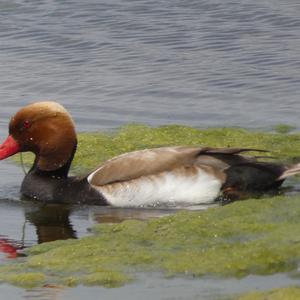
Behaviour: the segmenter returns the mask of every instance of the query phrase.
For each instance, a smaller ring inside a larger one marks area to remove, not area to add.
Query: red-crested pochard
[[[9,125],[9,136],[0,147],[0,159],[4,159],[16,153],[30,151],[35,154],[34,164],[24,179],[21,188],[21,193],[26,197],[46,202],[80,203],[126,207],[168,205],[192,205],[206,203],[212,203],[221,193],[230,198],[237,198],[244,193],[253,192],[262,192],[278,188],[286,177],[300,172],[299,165],[289,168],[284,165],[266,162],[259,162],[254,158],[241,155],[241,153],[254,149],[230,148],[219,148],[167,147],[137,151],[124,154],[111,159],[103,163],[87,176],[79,178],[75,177],[68,177],[69,168],[76,150],[77,140],[74,124],[68,112],[59,103],[47,101],[30,104],[17,112],[12,118]]]

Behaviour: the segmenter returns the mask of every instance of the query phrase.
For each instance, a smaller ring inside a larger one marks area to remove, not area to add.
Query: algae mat
[[[98,284],[108,286],[117,286],[133,279],[135,271],[153,271],[161,270],[168,276],[182,275],[199,276],[209,275],[218,276],[244,276],[248,274],[269,274],[294,270],[300,258],[300,208],[299,203],[300,197],[275,197],[267,199],[255,199],[233,203],[227,206],[214,208],[201,212],[180,212],[174,215],[146,221],[139,221],[129,220],[116,225],[104,224],[96,225],[94,229],[95,235],[76,240],[58,241],[34,246],[26,250],[28,257],[23,261],[0,267],[0,278],[13,284],[28,285],[58,284],[73,285],[81,283],[88,284]]]
[[[161,271],[167,276],[215,276],[219,277],[230,276],[242,277],[248,274],[271,274],[296,270],[300,257],[300,208],[299,204],[300,196],[278,196],[237,202],[224,207],[219,207],[200,212],[182,211],[174,215],[146,221],[126,221],[116,225],[104,224],[95,226],[94,235],[77,240],[58,241],[35,246],[26,251],[28,256],[0,268],[0,280],[24,286],[37,286],[47,284],[61,284],[71,286],[83,283],[89,285],[102,285],[110,287],[118,286],[134,279],[136,272]],[[273,150],[269,155],[274,155],[285,161],[300,161],[300,135],[296,134],[254,132],[241,129],[209,129],[203,130],[179,126],[167,126],[155,128],[139,125],[130,125],[113,134],[91,133],[79,134],[79,149],[72,169],[76,172],[83,169],[90,169],[98,163],[115,155],[132,150],[168,145],[181,145],[249,147]]]
[[[276,289],[270,291],[264,292],[254,292],[246,294],[236,299],[239,300],[299,300],[300,298],[300,288],[298,287],[290,287],[286,288]]]

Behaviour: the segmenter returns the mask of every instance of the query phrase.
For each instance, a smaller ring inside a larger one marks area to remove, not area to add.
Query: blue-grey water
[[[300,91],[300,2],[296,0],[238,0],[88,0],[84,1],[74,0],[0,0],[0,140],[4,139],[7,134],[7,126],[10,116],[23,105],[40,100],[55,100],[61,102],[72,113],[79,131],[102,130],[111,130],[129,122],[145,123],[155,126],[166,124],[183,124],[197,127],[232,126],[269,130],[275,125],[281,123],[292,125],[299,131]],[[64,208],[58,218],[49,218],[55,207],[46,208],[18,201],[19,197],[18,190],[23,174],[20,168],[1,161],[0,199],[0,240],[20,248],[53,238],[79,237],[88,233],[87,228],[96,222],[119,221],[123,219],[156,216],[155,212],[147,212],[124,210],[109,210],[100,211],[96,208]],[[108,291],[88,289],[60,296],[34,290],[28,294],[3,284],[0,288],[0,298],[7,299],[9,294],[17,296],[21,299],[50,299],[54,298],[73,299],[77,294],[96,299],[99,291],[107,300],[120,293],[124,299],[131,299],[131,288],[113,292],[108,296]],[[213,296],[213,285],[220,287],[221,283],[216,282],[207,288],[200,287],[196,294],[190,290],[195,288],[194,281],[180,281],[181,293],[176,293],[175,283],[165,283],[160,287],[161,295],[155,294],[155,298],[174,299],[174,291],[178,299],[202,299],[209,290]],[[143,295],[148,291],[145,277],[138,290],[136,295]],[[256,280],[261,288],[267,288],[269,280]],[[233,281],[230,285],[233,291],[239,291],[237,282]],[[221,294],[229,291],[225,281]],[[0,261],[7,261],[7,254],[0,255]],[[290,284],[289,280],[282,279],[283,284]],[[150,287],[158,284],[150,280]]]
[[[141,122],[153,125],[176,123],[198,126],[238,126],[254,128],[267,128],[279,123],[291,124],[299,128],[300,62],[300,4],[298,0],[241,0],[237,1],[231,0],[150,0],[89,0],[49,1],[1,0],[0,5],[0,99],[2,106],[0,114],[0,133],[4,132],[8,116],[25,103],[45,99],[57,100],[64,104],[74,116],[79,130],[91,130],[113,128],[127,122]]]

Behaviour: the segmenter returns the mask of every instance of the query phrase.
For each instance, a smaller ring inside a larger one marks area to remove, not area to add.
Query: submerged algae
[[[275,156],[281,159],[292,161],[295,160],[300,160],[300,134],[294,134],[270,133],[260,132],[256,132],[248,130],[235,128],[222,128],[198,129],[185,126],[174,125],[164,126],[154,128],[143,125],[132,124],[122,127],[117,133],[80,133],[78,136],[78,145],[73,164],[73,172],[78,173],[84,170],[90,170],[94,168],[102,162],[112,157],[127,152],[147,148],[176,145],[194,146],[227,147],[239,147],[265,149],[272,151],[267,156]],[[31,164],[33,159],[32,155],[25,154],[24,158],[25,164]]]
[[[131,279],[136,271],[162,271],[168,276],[184,275],[189,276],[245,276],[249,274],[271,274],[277,272],[295,270],[300,259],[300,240],[298,235],[300,228],[300,197],[274,197],[259,200],[255,199],[234,203],[224,207],[212,208],[206,211],[196,212],[183,211],[173,215],[146,221],[129,220],[119,224],[99,224],[94,227],[94,235],[77,240],[58,241],[39,245],[27,249],[28,257],[22,262],[0,267],[1,279],[5,281],[10,281],[8,276],[17,278],[19,270],[44,274],[46,284],[97,284],[114,287],[123,284]],[[75,278],[73,281],[67,278]]]
[[[300,288],[298,287],[287,287],[289,288],[285,288],[275,289],[270,291],[264,292],[252,292],[242,296],[238,297],[237,300],[296,300],[300,299]]]
[[[296,129],[295,128],[295,127],[290,125],[284,124],[276,124],[278,125],[274,126],[274,129],[277,133],[286,134]]]

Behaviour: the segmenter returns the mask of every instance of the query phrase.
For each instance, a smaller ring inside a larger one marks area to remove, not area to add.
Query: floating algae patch
[[[104,272],[96,272],[86,276],[83,279],[83,283],[90,286],[95,285],[99,285],[107,287],[117,287],[121,286],[124,282],[128,281],[129,278],[125,275],[119,272],[110,271],[106,271]]]
[[[5,281],[11,284],[26,288],[29,288],[42,285],[46,282],[46,277],[43,273],[39,272],[23,272],[13,273],[7,272],[9,273],[2,273],[1,271],[0,277],[0,281]]]
[[[162,271],[167,277],[180,276],[196,277],[205,276],[223,277],[228,276],[242,277],[251,274],[267,274],[295,270],[300,258],[300,239],[299,235],[300,225],[300,197],[277,197],[236,202],[227,206],[214,208],[199,212],[191,211],[182,211],[170,216],[144,221],[128,220],[118,224],[99,224],[94,227],[94,235],[75,240],[57,241],[34,246],[26,250],[28,256],[20,261],[16,260],[8,265],[0,267],[1,280],[19,284],[17,279],[21,268],[23,273],[44,274],[44,283],[49,284],[63,284],[73,286],[79,284],[92,285],[119,286],[134,279],[136,272],[145,272]],[[42,283],[35,281],[36,286]]]
[[[280,288],[265,292],[252,292],[241,296],[235,299],[238,300],[299,300],[300,298],[300,288],[298,287],[289,287],[285,288]]]
[[[294,128],[296,127],[290,125],[284,124],[276,124],[278,125],[274,126],[274,130],[278,133],[285,134],[289,133],[297,128]]]
[[[112,157],[125,152],[148,148],[175,145],[223,147],[240,147],[264,149],[272,151],[268,155],[276,156],[280,159],[289,160],[299,160],[300,156],[300,134],[269,133],[249,131],[244,129],[229,128],[199,129],[183,126],[175,125],[165,126],[154,128],[143,125],[128,125],[123,127],[118,131],[114,133],[80,133],[78,136],[78,146],[73,165],[73,172],[78,173],[84,170],[89,170],[93,169],[102,162]],[[34,156],[26,153],[24,160],[27,165],[31,164]],[[287,132],[286,128],[281,125],[279,132]],[[18,156],[15,160],[19,161]]]

